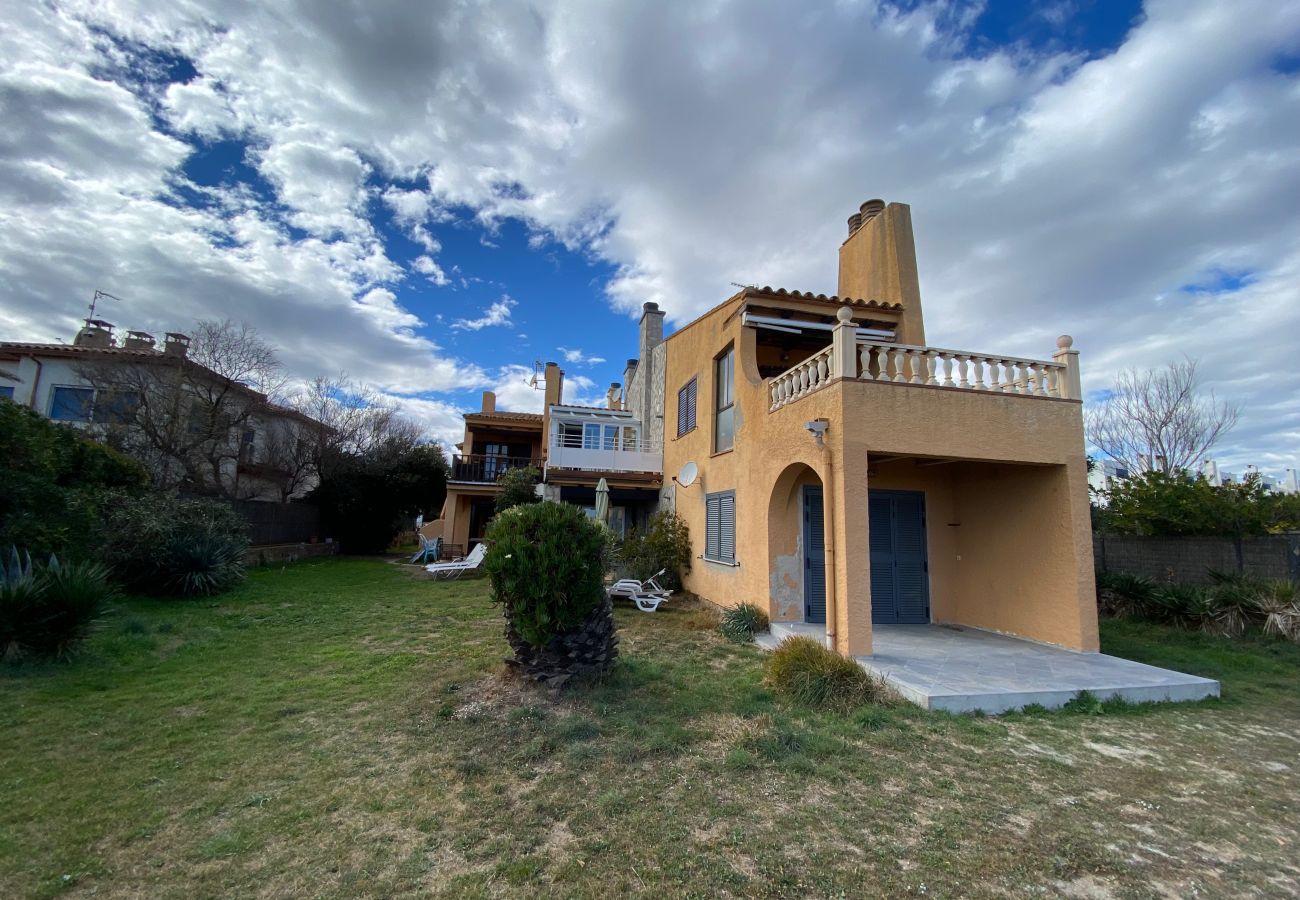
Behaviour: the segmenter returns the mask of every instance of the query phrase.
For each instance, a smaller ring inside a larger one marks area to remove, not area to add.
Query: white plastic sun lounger
[[[673,591],[664,589],[657,581],[658,577],[664,574],[666,570],[662,569],[643,582],[633,579],[622,579],[611,585],[608,591],[610,597],[624,597],[632,600],[642,612],[653,612],[672,595]]]
[[[475,571],[479,569],[487,550],[486,542],[479,542],[464,559],[445,563],[438,563],[427,565],[426,570],[437,578],[455,578],[467,572]]]

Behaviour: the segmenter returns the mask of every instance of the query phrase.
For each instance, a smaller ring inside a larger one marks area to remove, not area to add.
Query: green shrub
[[[681,590],[683,576],[691,570],[692,553],[689,530],[684,520],[673,511],[663,510],[652,515],[644,532],[630,529],[618,553],[619,560],[629,576],[643,581],[663,569],[666,574],[659,580],[665,589]]]
[[[40,558],[56,552],[65,560],[97,555],[94,539],[106,489],[137,493],[144,488],[148,476],[139,464],[101,444],[91,441],[71,426],[56,425],[27,408],[11,402],[0,402],[0,458],[5,461],[4,475],[0,479],[0,547],[21,546]]]
[[[0,562],[0,655],[8,661],[30,656],[66,656],[84,636],[104,605],[115,593],[106,567],[96,562],[60,562],[53,555],[45,565],[33,565],[30,556],[11,548],[8,563]]]
[[[244,577],[243,554],[248,545],[243,519],[224,501],[206,498],[183,498],[167,492],[156,491],[137,496],[119,496],[106,512],[106,528],[102,556],[125,587],[144,593],[167,595],[206,595],[225,591],[239,582]]]
[[[542,499],[536,495],[536,485],[540,482],[541,472],[534,466],[507,469],[498,479],[499,491],[495,499],[495,512],[500,513],[516,506],[537,503]]]
[[[539,649],[557,637],[580,626],[607,601],[604,584],[606,565],[606,530],[577,507],[563,503],[545,502],[516,506],[493,517],[486,535],[489,546],[483,565],[492,582],[494,600],[502,605],[509,623],[525,643]]]
[[[847,712],[872,702],[880,702],[888,698],[888,690],[881,681],[868,674],[858,663],[827,648],[817,640],[805,636],[785,639],[770,655],[765,666],[765,680],[775,693],[797,703]]]
[[[724,611],[719,626],[719,631],[729,640],[735,643],[744,643],[753,642],[755,634],[767,630],[769,626],[769,618],[766,612],[753,604],[743,603],[738,606]]]

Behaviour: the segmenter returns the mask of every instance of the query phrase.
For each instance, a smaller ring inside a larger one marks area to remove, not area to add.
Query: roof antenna
[[[757,286],[752,284],[745,284],[739,283],[732,281],[734,282],[730,282],[731,285],[742,289],[746,289],[757,290]]]
[[[102,290],[96,289],[93,295],[92,300],[89,306],[89,316],[87,320],[88,323],[95,320],[95,315],[96,307],[101,299],[111,299],[123,303],[122,299]]]
[[[533,366],[533,375],[525,382],[528,386],[536,390],[542,390],[545,381],[544,374],[545,366],[541,360],[535,360]]]

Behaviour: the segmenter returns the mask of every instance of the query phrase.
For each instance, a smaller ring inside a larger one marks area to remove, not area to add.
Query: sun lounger
[[[472,572],[479,569],[487,550],[486,542],[479,542],[470,552],[468,556],[463,559],[445,563],[438,563],[427,565],[426,570],[437,578],[456,578],[467,572]]]
[[[653,612],[672,595],[673,591],[664,589],[657,581],[658,577],[664,574],[666,570],[662,569],[644,581],[633,579],[621,579],[609,587],[608,591],[610,598],[623,597],[632,600],[642,612]]]

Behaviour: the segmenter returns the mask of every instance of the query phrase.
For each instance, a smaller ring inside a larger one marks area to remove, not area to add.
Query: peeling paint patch
[[[769,574],[769,590],[774,612],[773,618],[778,621],[801,621],[803,617],[803,598],[802,565],[803,558],[802,539],[801,534],[797,540],[794,554],[777,556]]]

